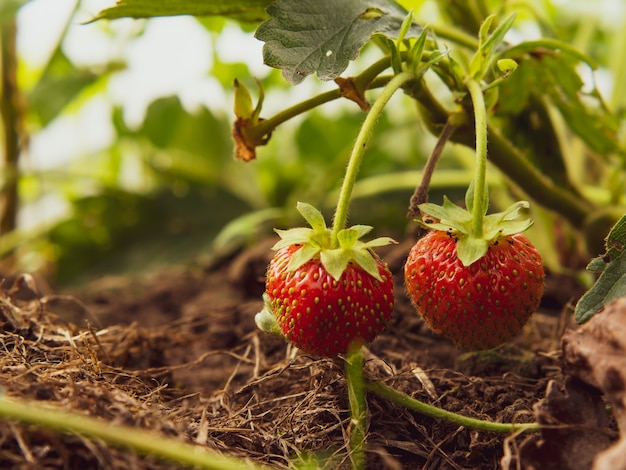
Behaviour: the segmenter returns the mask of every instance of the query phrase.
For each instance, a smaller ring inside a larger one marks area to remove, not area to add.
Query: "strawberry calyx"
[[[522,210],[528,209],[529,205],[528,201],[518,201],[513,204],[503,211],[487,215],[482,218],[482,223],[477,231],[475,224],[475,217],[471,210],[471,197],[467,197],[469,211],[455,204],[444,195],[443,206],[431,203],[426,203],[419,205],[420,211],[428,217],[422,216],[422,221],[418,221],[421,225],[430,229],[447,232],[457,240],[457,255],[464,266],[468,266],[485,255],[491,243],[501,238],[525,231],[532,225],[532,221],[528,219],[518,220]],[[430,222],[423,219],[435,218],[437,221]]]
[[[318,255],[322,265],[334,280],[339,280],[350,262],[354,262],[366,272],[377,280],[382,282],[372,250],[374,248],[398,242],[389,237],[381,237],[365,242],[359,239],[372,230],[372,226],[362,225],[356,225],[338,231],[335,238],[331,229],[327,225],[321,212],[310,204],[298,202],[296,208],[311,227],[299,227],[287,230],[274,229],[281,239],[271,249],[278,250],[291,245],[303,245],[300,249],[294,253],[287,267],[288,271],[294,271]]]

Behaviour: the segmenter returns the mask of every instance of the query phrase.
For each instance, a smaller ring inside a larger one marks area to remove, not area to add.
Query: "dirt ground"
[[[281,340],[257,331],[252,317],[262,307],[263,276],[270,254],[270,241],[213,265],[169,268],[142,278],[104,278],[72,292],[52,292],[43,282],[24,277],[5,280],[0,301],[0,385],[7,395],[51,402],[67,410],[154,431],[279,468],[293,468],[295,462],[316,457],[329,468],[347,468],[346,441],[349,416],[341,361],[306,356]],[[561,338],[572,326],[570,302],[580,295],[580,289],[572,279],[548,275],[544,303],[518,338],[490,352],[474,353],[457,350],[450,341],[432,334],[419,318],[406,298],[400,273],[408,246],[400,245],[383,254],[396,276],[396,307],[390,327],[368,347],[366,374],[423,401],[469,416],[501,422],[535,422],[549,386],[562,395],[578,393],[596,403],[605,400],[594,389],[574,383],[564,374],[561,361]],[[546,433],[514,436],[473,430],[418,414],[369,394],[368,469],[484,469],[513,468],[568,468],[560,461],[546,462]],[[114,468],[161,469],[181,467],[75,435],[65,435],[19,423],[0,423],[0,468]],[[601,434],[607,436],[604,447],[617,439],[615,421],[607,419]],[[556,442],[565,450],[573,437],[558,436]],[[581,410],[559,417],[565,422]]]

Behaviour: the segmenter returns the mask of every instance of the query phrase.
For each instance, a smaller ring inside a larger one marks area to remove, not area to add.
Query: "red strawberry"
[[[285,337],[303,351],[323,356],[333,356],[346,353],[351,349],[370,342],[383,330],[390,318],[394,305],[392,276],[386,265],[376,256],[375,259],[381,281],[377,280],[353,262],[349,263],[339,280],[335,280],[324,267],[319,258],[312,259],[294,271],[288,269],[289,262],[295,252],[301,249],[301,245],[290,245],[278,251],[269,266],[267,273],[266,290],[272,310]]]
[[[517,334],[538,306],[544,289],[544,273],[541,257],[525,235],[518,233],[497,237],[489,241],[485,254],[467,266],[462,263],[457,252],[458,239],[449,232],[436,230],[430,232],[413,246],[405,266],[405,282],[411,299],[418,311],[433,330],[449,337],[460,347],[474,349],[489,349],[507,341]]]
[[[369,226],[356,226],[342,230],[337,234],[336,247],[332,245],[332,233],[326,226],[321,214],[310,205],[299,203],[298,209],[313,228],[298,228],[286,231],[276,230],[282,239],[274,247],[277,251],[267,270],[265,300],[265,309],[257,315],[256,320],[260,328],[266,331],[281,334],[305,352],[329,357],[344,354],[373,340],[385,327],[391,315],[394,305],[392,276],[387,266],[370,248],[392,242],[387,238],[379,238],[366,243],[359,241],[359,237],[371,230]]]

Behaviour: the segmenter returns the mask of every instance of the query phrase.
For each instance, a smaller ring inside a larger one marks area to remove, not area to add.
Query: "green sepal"
[[[530,219],[517,220],[520,216],[522,210],[528,209],[529,205],[528,201],[517,201],[502,212],[486,215],[483,219],[482,229],[480,235],[474,232],[472,213],[458,206],[444,196],[443,205],[428,203],[422,204],[418,207],[425,214],[439,220],[435,222],[420,222],[420,224],[432,230],[448,232],[457,239],[457,254],[463,265],[468,266],[482,257],[486,253],[490,243],[500,238],[522,232],[529,228],[533,224]],[[472,186],[469,187],[468,194],[473,192]],[[473,197],[468,197],[468,202],[473,200]]]
[[[312,229],[303,227],[298,227],[288,230],[274,229],[281,239],[271,248],[274,250],[279,250],[288,246],[296,244],[303,244],[311,241],[312,236],[314,235],[314,231]]]
[[[485,216],[484,221],[484,238],[488,240],[493,240],[500,236],[506,236],[522,232],[529,228],[533,223],[530,219],[516,220],[520,215],[520,210],[529,208],[529,203],[526,201],[518,201],[510,206],[504,211]]]
[[[265,293],[263,294],[264,308],[255,315],[255,322],[258,328],[267,333],[276,336],[284,336],[281,330],[275,315],[272,310],[270,300],[268,295]]]
[[[397,241],[390,237],[379,237],[364,243],[364,247],[371,248],[385,246],[392,244],[397,244]]]
[[[237,117],[245,120],[249,120],[253,117],[254,109],[253,101],[250,93],[246,86],[236,78],[233,80],[234,98],[234,112]]]
[[[462,236],[458,238],[456,249],[458,258],[464,266],[469,266],[476,261],[483,257],[487,252],[489,245],[489,241],[485,239],[471,236]]]
[[[291,258],[287,269],[290,271],[294,271],[315,257],[321,251],[321,247],[309,243],[305,243],[299,250],[295,252]]]
[[[389,237],[379,237],[367,242],[360,241],[361,237],[371,232],[373,227],[366,225],[357,225],[338,231],[336,243],[337,248],[333,248],[332,231],[328,228],[321,212],[309,204],[298,202],[297,209],[312,227],[300,227],[287,230],[274,229],[281,239],[271,248],[278,250],[294,245],[301,245],[301,248],[294,252],[287,267],[288,271],[294,271],[318,256],[322,264],[331,277],[336,280],[340,279],[349,262],[353,261],[374,278],[380,281],[382,280],[378,271],[375,256],[371,249],[397,242]]]
[[[341,248],[336,249],[320,251],[320,260],[322,264],[331,277],[336,280],[340,279],[348,264],[351,258],[351,253],[348,251]]]
[[[327,229],[326,223],[324,218],[320,211],[313,206],[307,203],[302,202],[298,202],[296,206],[298,211],[309,224],[313,230],[321,232]]]
[[[444,200],[443,205],[439,205],[431,203],[425,203],[418,205],[421,212],[439,220],[439,224],[424,223],[425,226],[439,230],[442,228],[430,227],[434,225],[449,227],[445,230],[452,229],[465,233],[469,233],[472,221],[472,215],[466,210],[455,204],[444,195]]]

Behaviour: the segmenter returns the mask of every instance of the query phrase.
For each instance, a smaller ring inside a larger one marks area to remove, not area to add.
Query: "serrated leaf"
[[[607,304],[613,300],[626,296],[626,255],[622,254],[616,259],[611,261],[606,267],[592,288],[582,296],[575,308],[575,318],[578,323],[584,323],[601,310]]]
[[[268,17],[264,10],[273,0],[150,0],[118,0],[115,6],[100,11],[90,22],[102,19],[107,19],[111,20],[125,17],[138,18],[185,15],[200,16],[226,16],[241,21],[260,21]]]
[[[281,69],[284,77],[292,84],[300,83],[306,76],[316,73],[321,80],[331,80],[339,76],[346,68],[351,60],[355,59],[363,45],[377,32],[395,39],[408,12],[392,0],[355,0],[351,1],[337,0],[278,0],[267,9],[270,19],[261,24],[256,33],[257,39],[265,42],[263,49],[264,60],[267,65]],[[419,26],[413,24],[407,33],[406,38],[418,37],[421,31]]]
[[[597,258],[589,264],[588,269],[602,272],[596,282],[588,292],[584,294],[578,302],[575,309],[575,318],[578,323],[583,323],[590,319],[594,314],[602,310],[605,305],[618,298],[626,296],[626,216],[623,216],[614,226],[606,239],[607,255],[602,258]],[[603,260],[608,260],[607,265]]]

